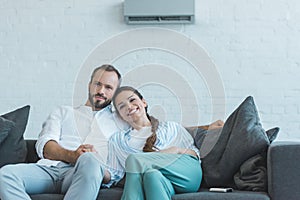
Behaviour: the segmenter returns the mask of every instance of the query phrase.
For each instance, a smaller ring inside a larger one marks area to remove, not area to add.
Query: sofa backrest
[[[35,144],[37,140],[25,140],[26,142],[27,147],[27,151],[26,162],[29,163],[34,163],[38,161],[39,159],[39,158],[36,152],[35,145]]]

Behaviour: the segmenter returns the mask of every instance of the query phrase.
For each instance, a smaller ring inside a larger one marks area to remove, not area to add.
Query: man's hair
[[[118,88],[121,84],[121,75],[117,69],[113,66],[109,64],[104,64],[94,69],[94,71],[93,71],[91,76],[90,83],[91,83],[93,79],[95,74],[98,70],[102,70],[110,72],[115,72],[117,75],[119,81]]]

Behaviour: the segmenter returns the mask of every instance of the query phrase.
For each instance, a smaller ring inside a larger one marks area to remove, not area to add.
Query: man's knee
[[[7,178],[13,176],[14,170],[13,171],[14,165],[6,165],[4,166],[0,169],[0,180],[1,182]]]
[[[76,170],[75,171],[82,174],[83,175],[88,179],[90,178],[94,178],[102,180],[104,173],[103,167],[103,163],[101,163],[93,153],[84,153],[79,157],[75,166]]]
[[[15,183],[20,182],[19,177],[15,172],[15,165],[5,165],[7,166],[3,166],[0,170],[0,186],[1,190],[8,186],[8,185],[17,184]]]
[[[6,171],[5,167],[6,169],[6,166],[2,166],[4,167],[0,168],[0,187],[2,187],[5,177],[3,176],[7,173],[4,171]]]

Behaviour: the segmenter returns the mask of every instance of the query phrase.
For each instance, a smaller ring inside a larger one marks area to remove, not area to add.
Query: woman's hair
[[[146,139],[146,142],[143,148],[143,151],[146,152],[151,152],[156,151],[156,149],[154,145],[157,137],[156,132],[158,128],[159,122],[155,117],[151,116],[147,113],[147,107],[145,107],[146,114],[151,123],[151,130],[152,134]],[[113,104],[116,109],[117,114],[120,115],[115,103],[115,100],[118,95],[119,94],[124,91],[131,91],[135,94],[136,94],[142,101],[143,97],[140,92],[136,89],[132,87],[128,86],[121,86],[123,87],[119,87],[115,92],[115,93],[112,98]]]

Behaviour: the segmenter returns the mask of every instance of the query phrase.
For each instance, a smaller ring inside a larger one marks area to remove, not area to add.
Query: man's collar
[[[77,108],[82,107],[88,109],[94,112],[100,112],[104,110],[106,110],[112,112],[113,112],[112,109],[112,105],[110,104],[100,110],[94,111],[91,106],[88,106],[84,104],[85,105],[81,105]]]
[[[108,111],[112,112],[112,105],[110,104],[100,110],[96,111],[93,112],[96,112]]]

